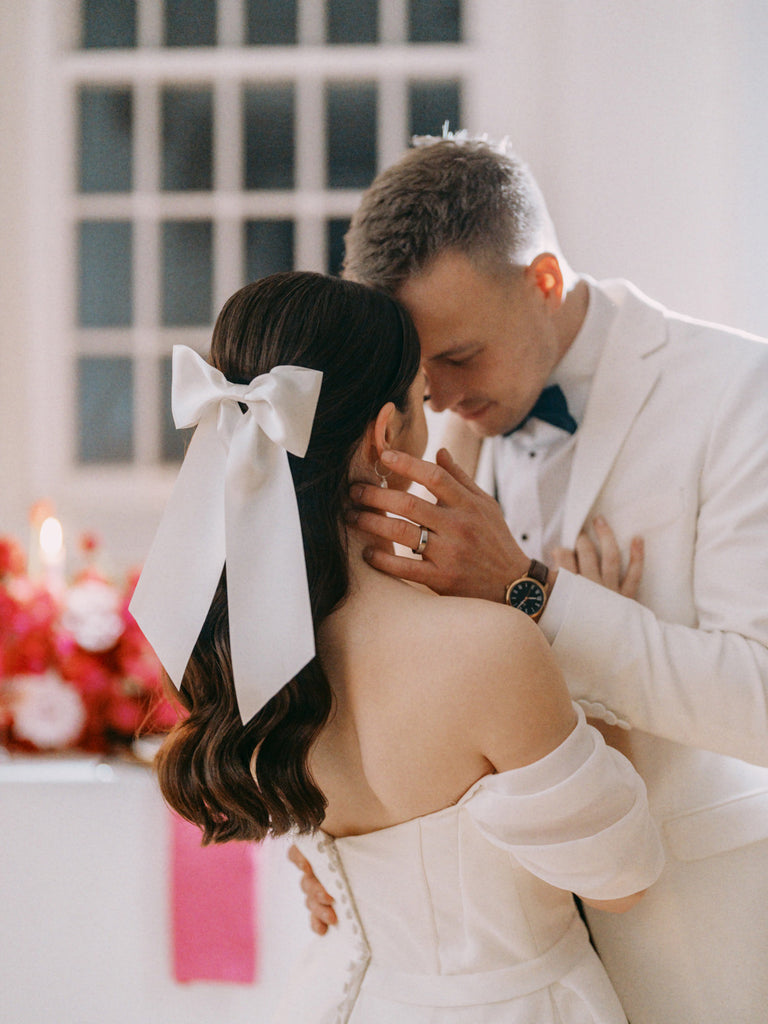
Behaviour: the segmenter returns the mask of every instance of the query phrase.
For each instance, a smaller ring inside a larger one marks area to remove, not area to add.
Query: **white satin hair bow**
[[[232,383],[187,346],[173,346],[172,411],[177,428],[197,426],[129,608],[177,688],[212,602],[223,567],[226,561],[231,654],[238,708],[244,724],[315,656],[314,635],[299,516],[287,452],[303,458],[308,446],[323,373],[297,366],[278,366],[245,385]],[[247,405],[245,414],[237,403]]]

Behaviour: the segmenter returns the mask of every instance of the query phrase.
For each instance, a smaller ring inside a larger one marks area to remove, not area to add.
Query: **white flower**
[[[472,135],[465,128],[454,132],[449,129],[449,121],[443,123],[441,136],[434,136],[428,135],[411,137],[411,144],[416,148],[423,148],[444,140],[449,140],[459,145],[474,142],[483,142],[493,151],[503,156],[515,156],[511,145],[509,136],[505,136],[500,140],[494,140],[486,133]]]
[[[115,644],[124,631],[125,625],[119,613],[120,597],[115,588],[99,580],[86,580],[71,587],[66,594],[62,622],[63,628],[72,634],[80,647],[87,651],[96,652],[108,650]]]
[[[86,720],[86,709],[78,692],[55,673],[50,671],[40,675],[17,676],[13,681],[14,694],[13,711],[13,731],[18,738],[32,743],[40,749],[54,749],[69,746],[77,740],[81,733]]]

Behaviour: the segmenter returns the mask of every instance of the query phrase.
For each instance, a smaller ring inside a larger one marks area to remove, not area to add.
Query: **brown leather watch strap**
[[[547,566],[543,563],[533,558],[526,575],[540,583],[544,587],[546,587],[549,571]]]

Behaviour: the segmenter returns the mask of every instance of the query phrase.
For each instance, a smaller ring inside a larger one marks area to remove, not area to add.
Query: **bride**
[[[426,439],[418,340],[408,315],[393,299],[354,283],[311,273],[288,273],[250,283],[227,301],[214,328],[209,364],[184,347],[174,351],[173,403],[177,426],[198,425],[131,608],[163,662],[187,714],[166,740],[156,766],[167,803],[202,829],[205,843],[291,834],[340,910],[338,924],[313,941],[278,1014],[278,1024],[389,1024],[625,1021],[624,1016],[575,909],[571,891],[591,905],[619,912],[630,909],[661,871],[662,854],[639,776],[583,719],[535,622],[507,605],[437,596],[376,572],[361,558],[362,540],[346,523],[350,479],[404,489],[405,482],[388,473],[381,457],[391,447],[421,456]]]

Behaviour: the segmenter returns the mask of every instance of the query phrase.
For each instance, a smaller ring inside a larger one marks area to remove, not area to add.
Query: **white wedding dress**
[[[298,968],[276,1018],[276,1024],[429,1024],[618,1024],[626,1019],[576,911],[570,891],[597,899],[628,895],[650,885],[660,873],[663,857],[658,836],[649,816],[644,785],[627,761],[604,743],[579,710],[579,723],[562,745],[541,760],[523,768],[480,778],[454,806],[380,831],[335,840],[322,833],[296,840],[322,883],[335,898],[339,924],[313,941]]]

